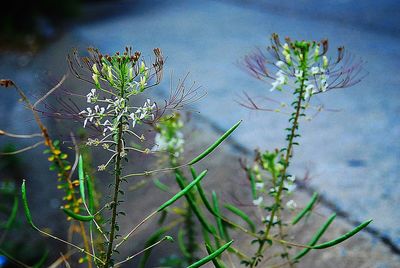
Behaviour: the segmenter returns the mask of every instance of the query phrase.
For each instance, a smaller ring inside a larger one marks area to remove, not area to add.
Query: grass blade
[[[322,249],[331,247],[336,245],[346,240],[356,234],[363,229],[372,222],[372,219],[371,219],[362,223],[356,227],[352,230],[345,234],[333,240],[320,244],[312,247],[315,249]]]
[[[202,153],[189,162],[188,165],[192,165],[198,162],[208,155],[209,154],[225,140],[240,124],[242,122],[241,120],[238,122],[221,136],[219,139],[210,146]]]
[[[227,249],[228,249],[233,242],[233,240],[231,240],[231,241],[225,244],[215,251],[209,255],[202,259],[188,266],[188,268],[195,268],[200,267],[210,261],[217,257],[221,254]]]

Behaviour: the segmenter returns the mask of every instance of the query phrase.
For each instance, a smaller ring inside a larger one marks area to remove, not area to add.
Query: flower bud
[[[99,74],[99,72],[97,68],[97,65],[95,64],[93,64],[92,69],[94,73],[95,74]]]

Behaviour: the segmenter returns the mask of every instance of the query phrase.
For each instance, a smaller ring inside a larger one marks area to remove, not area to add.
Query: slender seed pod
[[[254,223],[246,213],[238,208],[230,204],[225,204],[224,207],[230,211],[244,220],[249,226],[252,232],[255,232],[256,230],[256,226]]]
[[[47,249],[40,259],[36,264],[31,267],[34,268],[39,268],[43,267],[44,264],[48,257],[49,253],[49,252]]]
[[[12,226],[16,218],[18,209],[19,200],[17,196],[18,195],[15,195],[12,209],[10,216],[7,221],[5,225],[5,228],[8,229]]]
[[[210,146],[202,153],[189,162],[188,165],[192,165],[198,162],[208,155],[209,154],[225,140],[240,124],[243,121],[241,120],[238,122],[221,136],[217,141]]]
[[[159,180],[160,179],[154,179],[153,181],[154,185],[162,191],[167,192],[171,191],[170,190],[170,188]]]
[[[307,245],[311,247],[315,245],[328,228],[330,225],[334,220],[336,216],[336,213],[333,213],[324,224],[324,225],[320,227],[311,239]],[[305,248],[302,250],[295,256],[293,258],[294,261],[297,261],[308,253],[311,249],[312,248]]]
[[[94,216],[92,215],[87,215],[89,216],[77,214],[70,210],[66,208],[62,208],[63,211],[69,216],[79,221],[86,222],[90,221],[94,219]]]
[[[221,254],[227,249],[228,249],[233,242],[233,240],[231,240],[231,241],[225,244],[215,251],[209,255],[194,263],[187,267],[190,268],[196,268],[201,266],[217,257]]]
[[[216,214],[209,201],[208,200],[204,190],[202,186],[201,187],[201,183],[197,183],[196,186],[199,193],[200,197],[208,210],[209,210],[210,213],[216,216]],[[197,177],[195,169],[192,167],[190,167],[191,173],[194,180]]]
[[[346,240],[359,232],[363,229],[373,221],[374,220],[370,219],[362,223],[356,227],[352,230],[345,234],[333,240],[320,244],[313,246],[314,249],[323,249],[331,247],[336,245]]]
[[[185,195],[189,205],[193,212],[196,216],[204,229],[208,232],[214,236],[216,235],[216,232],[214,228],[208,222],[206,218],[203,214],[200,209],[195,202],[190,192],[189,192]],[[185,187],[182,177],[177,173],[176,174],[176,178],[177,182],[181,188],[182,189],[186,188]]]
[[[224,231],[224,228],[222,222],[220,213],[219,206],[218,198],[215,192],[216,191],[212,191],[212,197],[214,210],[216,214],[215,219],[216,220],[219,233],[222,238],[227,240],[227,237]]]
[[[152,234],[149,238],[145,243],[145,248],[153,244],[160,239],[161,236],[164,235],[168,228],[164,227],[162,227]],[[150,250],[145,251],[142,258],[140,260],[138,268],[144,268],[149,258],[152,251],[152,249],[148,249]]]
[[[310,211],[317,200],[318,198],[318,193],[314,192],[309,202],[304,209],[299,212],[293,219],[291,223],[294,225],[300,221],[306,214],[306,213]]]
[[[207,172],[207,170],[204,170],[199,176],[183,189],[175,195],[170,199],[160,206],[157,211],[159,211],[158,212],[163,210],[172,204],[184,195],[190,190],[200,181],[204,178]]]
[[[224,266],[217,258],[213,258],[215,259],[212,259],[213,264],[215,267],[216,268],[225,268],[225,264]],[[211,246],[206,243],[206,245],[205,243],[206,249],[208,254],[212,254],[213,250],[212,251]]]
[[[26,184],[25,186],[26,181],[24,180],[23,180],[21,188],[22,199],[24,208],[25,215],[29,224],[30,224],[32,228],[36,229],[36,227],[33,222],[32,219],[30,211],[28,205],[26,194]]]
[[[85,178],[83,166],[83,160],[82,155],[79,155],[78,168],[79,185],[80,193],[82,200],[83,203],[86,204],[85,189]]]
[[[94,189],[93,183],[88,175],[86,175],[86,180],[88,187],[88,199],[89,203],[88,204],[89,211],[92,215],[93,214],[95,213],[94,209],[95,211],[94,193],[95,190]]]
[[[188,251],[185,244],[184,240],[184,236],[185,234],[182,228],[180,228],[178,232],[178,245],[182,253],[186,258],[190,258],[191,256],[191,255]]]

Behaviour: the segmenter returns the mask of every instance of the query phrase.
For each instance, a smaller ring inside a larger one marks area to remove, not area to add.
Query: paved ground
[[[235,144],[248,153],[254,148],[272,149],[283,144],[282,130],[286,127],[284,114],[249,112],[234,102],[244,90],[254,96],[276,97],[268,91],[269,86],[253,79],[234,65],[238,60],[257,46],[266,46],[271,33],[276,32],[283,36],[305,39],[320,39],[326,37],[331,40],[331,48],[343,44],[355,54],[367,61],[366,68],[370,75],[353,88],[329,93],[319,99],[327,108],[338,109],[339,112],[323,112],[310,122],[304,122],[301,150],[296,151],[296,159],[291,171],[301,176],[308,172],[313,176],[309,186],[323,193],[327,200],[339,210],[348,211],[351,216],[347,219],[356,222],[368,218],[376,219],[371,227],[399,252],[400,244],[400,212],[396,205],[400,200],[400,188],[397,176],[400,170],[398,163],[400,149],[398,140],[400,132],[399,77],[396,72],[400,68],[398,47],[399,43],[399,8],[395,1],[386,1],[373,4],[369,0],[358,6],[344,0],[338,5],[325,5],[315,1],[301,1],[302,5],[288,5],[289,1],[280,1],[276,4],[258,4],[253,1],[207,1],[199,3],[192,1],[158,1],[146,4],[139,1],[138,5],[124,3],[119,6],[123,15],[115,16],[74,27],[58,40],[34,56],[9,53],[0,55],[0,74],[14,79],[33,91],[40,87],[36,76],[43,70],[51,70],[55,73],[60,73],[67,68],[63,56],[74,46],[81,48],[92,45],[109,52],[120,50],[126,45],[130,45],[151,55],[151,47],[161,47],[167,57],[166,81],[160,90],[160,96],[168,90],[168,75],[173,69],[176,80],[190,71],[189,78],[201,86],[209,93],[204,99],[193,106],[214,129],[226,129],[241,118],[245,121],[233,137]],[[29,122],[13,119],[20,118],[24,110],[13,104],[16,99],[2,92],[1,118],[6,125],[16,131],[29,129]]]

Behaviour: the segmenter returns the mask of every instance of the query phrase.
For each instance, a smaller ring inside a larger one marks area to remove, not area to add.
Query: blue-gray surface
[[[136,8],[135,4],[124,6],[124,15],[94,22],[71,30],[60,42],[66,39],[75,40],[79,46],[93,45],[109,52],[122,49],[126,45],[132,45],[137,49],[147,52],[150,57],[152,47],[160,47],[167,58],[166,81],[170,71],[174,69],[174,77],[181,77],[190,71],[190,79],[203,86],[209,95],[192,106],[220,128],[226,129],[239,119],[244,119],[242,126],[235,134],[234,139],[249,149],[258,146],[263,149],[272,149],[283,144],[282,130],[286,127],[285,115],[274,113],[251,112],[235,103],[242,91],[246,91],[251,95],[265,96],[274,98],[276,93],[269,93],[269,85],[253,79],[234,65],[237,60],[257,46],[267,46],[270,33],[276,32],[283,36],[305,39],[330,38],[330,48],[343,44],[355,54],[367,61],[366,68],[370,74],[360,83],[349,89],[333,91],[318,99],[328,108],[340,109],[339,112],[323,112],[310,122],[304,122],[302,127],[301,150],[297,150],[292,172],[301,176],[308,169],[312,178],[310,183],[341,208],[348,211],[357,220],[373,218],[375,228],[389,237],[400,247],[400,211],[397,206],[400,202],[399,166],[400,110],[399,75],[400,19],[399,4],[395,1],[335,1],[325,4],[321,1],[265,1],[265,5],[255,1],[151,1]],[[47,49],[55,51],[60,44],[55,43]],[[6,67],[3,60],[0,70],[4,71]],[[168,82],[164,81],[163,88],[168,90]]]

